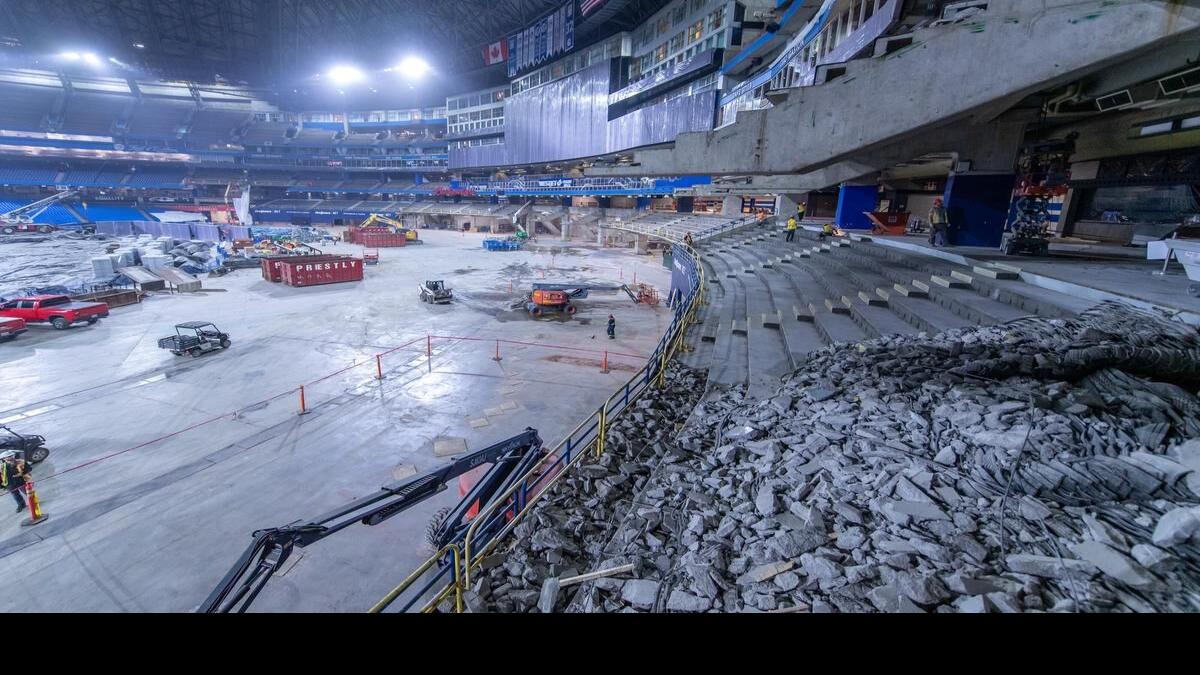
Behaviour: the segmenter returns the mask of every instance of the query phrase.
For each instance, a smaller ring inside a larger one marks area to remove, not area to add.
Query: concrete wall
[[[913,46],[890,55],[848,62],[846,74],[830,83],[796,90],[776,108],[739,114],[738,123],[713,132],[681,135],[671,150],[652,149],[636,152],[637,171],[644,175],[673,175],[721,170],[730,173],[765,174],[808,173],[915,134],[972,119],[991,120],[1031,93],[1060,86],[1124,58],[1133,57],[1200,28],[1200,8],[1193,3],[1120,0],[1081,2],[1074,0],[1014,0],[996,3],[976,21],[924,29],[915,33]],[[589,169],[592,175],[618,175],[623,169]],[[829,185],[854,176],[832,176]]]
[[[1086,123],[1055,130],[1054,135],[1060,137],[1075,130],[1080,135],[1076,142],[1076,150],[1071,160],[1076,163],[1121,156],[1194,147],[1200,147],[1200,129],[1158,135],[1141,138],[1130,138],[1130,132],[1133,127],[1149,122],[1180,116],[1200,115],[1200,102],[1193,101],[1145,110],[1106,116]],[[1077,178],[1073,169],[1072,177]]]

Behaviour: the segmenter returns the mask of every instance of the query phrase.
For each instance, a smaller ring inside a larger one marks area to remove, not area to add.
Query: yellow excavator
[[[418,235],[416,230],[408,228],[401,222],[380,214],[373,214],[358,226],[365,228],[374,226],[379,227],[390,227],[397,233],[401,233],[405,234],[406,241],[410,243],[419,243]]]

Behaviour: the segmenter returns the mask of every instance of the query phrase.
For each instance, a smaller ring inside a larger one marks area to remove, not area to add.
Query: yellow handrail
[[[451,544],[443,547],[373,606],[367,613],[380,613],[392,603],[410,586],[435,564],[442,559],[447,552],[453,552],[453,580],[449,586],[455,588],[456,602],[456,613],[462,613],[462,593],[463,585],[459,576],[460,568],[460,556],[458,544]],[[445,595],[445,589],[442,590],[431,604],[435,607]]]

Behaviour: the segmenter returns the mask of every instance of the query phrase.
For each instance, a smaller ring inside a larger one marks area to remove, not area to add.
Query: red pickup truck
[[[7,341],[13,339],[21,333],[26,332],[27,328],[24,320],[17,318],[0,318],[0,341]]]
[[[49,322],[55,329],[63,330],[75,323],[85,322],[92,325],[102,318],[110,315],[107,303],[73,302],[68,296],[58,295],[43,295],[9,300],[0,306],[0,317],[18,318],[28,322]]]

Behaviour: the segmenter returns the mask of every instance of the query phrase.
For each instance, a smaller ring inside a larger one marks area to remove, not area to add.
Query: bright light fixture
[[[100,66],[102,62],[96,54],[90,52],[82,54],[82,60],[89,65],[95,67]]]
[[[430,65],[424,60],[418,57],[410,56],[403,59],[395,68],[402,76],[408,79],[421,79],[430,69]]]
[[[67,61],[78,61],[83,57],[77,52],[72,51],[68,51],[61,54],[60,55],[61,58]]]
[[[362,82],[366,79],[365,73],[357,68],[350,66],[343,65],[334,67],[328,71],[327,75],[332,82],[336,85],[341,86]]]

